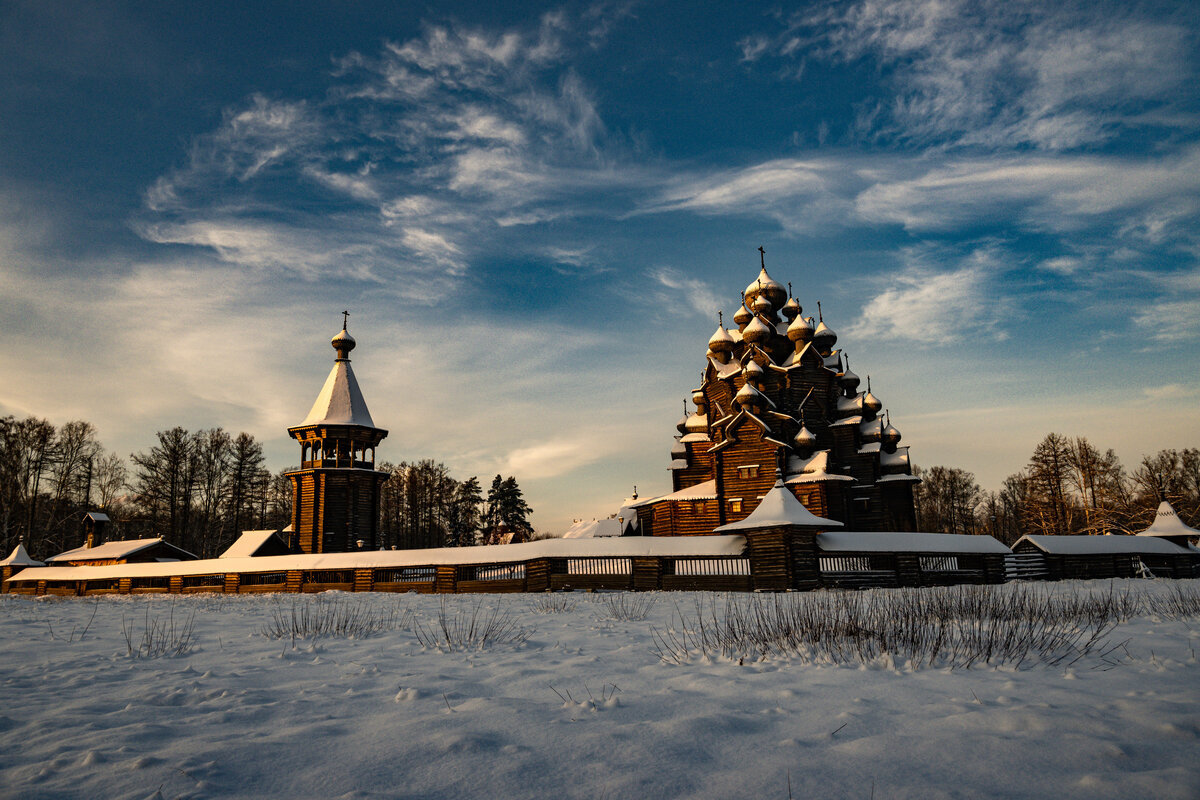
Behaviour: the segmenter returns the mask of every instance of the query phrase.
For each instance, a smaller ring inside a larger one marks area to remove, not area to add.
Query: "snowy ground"
[[[410,595],[326,595],[322,601],[400,610],[397,629],[364,638],[270,639],[261,633],[278,608],[316,601],[312,597],[264,596],[109,597],[96,600],[0,596],[0,796],[25,798],[330,797],[365,798],[788,798],[806,798],[1077,797],[1082,798],[1195,798],[1200,796],[1200,619],[1169,620],[1140,615],[1113,631],[1120,665],[1089,660],[1070,667],[910,669],[880,661],[866,665],[817,665],[783,657],[744,661],[696,658],[682,665],[663,663],[655,653],[650,627],[671,628],[676,611],[692,612],[696,594],[629,595],[654,601],[646,621],[614,620],[607,595],[572,595],[558,613],[532,613],[545,596],[449,597],[450,610],[501,606],[533,630],[523,644],[449,653],[423,647],[407,622],[436,620],[440,599]],[[122,625],[130,625],[136,642],[149,618],[164,623],[172,611],[178,626],[194,612],[194,650],[185,656],[131,659]],[[1115,582],[1118,589],[1162,593],[1174,584],[1200,591],[1200,581]],[[1055,584],[1051,591],[1108,591],[1107,582]]]

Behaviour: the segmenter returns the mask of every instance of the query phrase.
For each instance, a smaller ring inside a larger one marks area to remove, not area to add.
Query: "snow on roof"
[[[196,560],[168,563],[134,563],[107,565],[45,567],[23,578],[21,572],[11,578],[9,582],[48,580],[97,580],[129,577],[202,575],[241,572],[279,572],[291,570],[342,570],[360,568],[381,569],[413,566],[518,563],[541,558],[588,557],[734,557],[743,555],[747,544],[744,535],[718,536],[645,537],[633,536],[582,539],[549,539],[516,544],[445,548],[315,554]]]
[[[638,508],[662,501],[716,499],[715,479],[690,486],[669,494],[641,500],[626,507],[633,509]]]
[[[922,481],[919,477],[909,474],[892,474],[883,476],[876,481],[876,483],[891,482],[907,482],[918,483]]]
[[[349,360],[336,360],[321,391],[301,426],[324,424],[360,425],[367,427],[375,427],[351,366]]]
[[[862,407],[862,394],[861,392],[852,397],[839,396],[836,405],[836,410],[840,412],[850,412],[859,411]]]
[[[111,520],[104,512],[88,512],[85,516],[90,519],[97,522],[107,522]]]
[[[716,528],[714,532],[729,532],[785,525],[824,529],[842,527],[843,523],[818,517],[810,512],[784,485],[782,481],[777,479],[774,485],[766,494],[751,514],[741,521],[732,523]]]
[[[826,552],[906,552],[929,553],[977,553],[1009,555],[1011,551],[992,536],[917,532],[877,532],[825,531],[816,536],[819,550]]]
[[[711,441],[709,434],[696,432],[694,433],[689,433],[684,435],[679,441],[683,443],[700,442]]]
[[[689,465],[686,458],[681,459],[673,459],[668,468],[670,470],[676,470],[687,469]]]
[[[831,427],[838,426],[860,425],[862,421],[861,416],[851,416],[831,423]]]
[[[709,360],[714,369],[718,379],[725,379],[730,378],[740,373],[742,367],[736,359],[730,359],[729,363],[723,364],[710,356]]]
[[[582,521],[577,522],[563,535],[563,539],[618,537],[622,535],[622,524],[616,519],[609,519]]]
[[[273,537],[278,535],[279,531],[271,530],[260,530],[258,531],[243,531],[239,538],[226,550],[217,557],[220,558],[230,558],[253,557],[257,551]],[[280,538],[280,544],[285,543]]]
[[[1014,546],[1014,550],[1023,542],[1027,541],[1047,554],[1060,555],[1126,554],[1167,555],[1179,555],[1188,553],[1185,549],[1163,539],[1121,535],[1098,536],[1076,535],[1025,535]]]
[[[1194,529],[1182,522],[1169,502],[1163,501],[1158,507],[1154,522],[1146,529],[1138,533],[1137,536],[1156,537],[1189,537],[1200,536],[1200,530]]]
[[[902,447],[898,447],[894,453],[889,453],[883,450],[880,454],[880,464],[884,467],[904,467],[908,465],[909,461],[908,445]]]
[[[91,548],[81,547],[52,556],[46,559],[47,563],[84,560],[104,560],[125,558],[162,542],[161,538],[152,538],[133,540],[119,540],[105,543]]]
[[[860,454],[868,454],[880,452],[881,446],[879,442],[869,442],[860,447],[857,452]]]
[[[5,566],[44,566],[43,562],[32,559],[27,552],[22,544],[18,544],[14,549],[7,557],[0,561],[0,567]]]
[[[849,476],[828,473],[828,464],[829,450],[822,450],[816,452],[806,460],[794,455],[788,458],[788,471],[789,477],[785,481],[785,485],[831,481],[850,481],[854,479]]]

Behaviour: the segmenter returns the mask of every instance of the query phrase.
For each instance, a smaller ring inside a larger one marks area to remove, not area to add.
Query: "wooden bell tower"
[[[333,368],[305,421],[287,430],[301,445],[301,468],[287,474],[293,485],[293,499],[291,547],[306,554],[377,549],[380,490],[389,473],[375,470],[375,449],[388,432],[375,426],[351,367],[349,353],[357,344],[347,331],[345,318],[343,329],[330,341],[337,354]]]

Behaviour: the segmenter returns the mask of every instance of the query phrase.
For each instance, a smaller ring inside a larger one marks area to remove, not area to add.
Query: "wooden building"
[[[375,469],[375,449],[388,432],[375,426],[351,366],[349,355],[356,343],[344,327],[331,341],[336,353],[335,364],[304,422],[287,430],[301,445],[300,469],[287,474],[293,485],[292,532],[288,543],[291,549],[305,553],[345,552],[377,549],[381,484],[388,478],[387,473]]]
[[[44,563],[33,559],[24,548],[23,543],[19,543],[12,552],[0,562],[0,593],[7,592],[9,588],[8,579],[31,567],[45,567]]]
[[[261,530],[259,531],[244,531],[234,543],[217,557],[220,558],[238,558],[288,555],[292,552],[285,538],[291,531]]]
[[[101,544],[93,547],[84,546],[46,558],[47,565],[62,566],[89,566],[134,563],[156,563],[197,560],[197,556],[165,541],[160,537],[135,540],[118,540]]]
[[[1018,557],[1039,557],[1044,565],[1044,574],[1049,580],[1148,577],[1191,578],[1194,574],[1195,554],[1188,548],[1182,547],[1162,538],[1121,535],[1089,536],[1079,535],[1026,535],[1016,542],[1012,549]]]
[[[666,536],[706,534],[751,515],[781,470],[785,487],[813,513],[861,531],[912,531],[916,526],[912,487],[918,480],[911,472],[908,451],[868,382],[864,391],[844,352],[835,348],[837,337],[821,315],[805,317],[798,301],[767,273],[764,262],[757,278],[746,289],[730,330],[721,322],[709,340],[701,385],[691,395],[696,409],[679,420],[677,441],[671,453],[672,493],[634,504],[643,535]]]

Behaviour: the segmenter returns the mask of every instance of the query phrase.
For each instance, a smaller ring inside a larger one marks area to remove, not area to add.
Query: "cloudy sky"
[[[1200,15],[1193,3],[906,0],[794,4],[729,3],[697,15],[694,3],[100,2],[5,0],[0,11],[0,414],[94,421],[106,446],[124,454],[150,446],[155,431],[177,425],[247,430],[263,440],[275,470],[299,456],[284,428],[303,419],[334,357],[328,343],[349,308],[356,371],[377,424],[391,431],[379,454],[390,461],[437,458],[457,477],[515,474],[545,531],[610,512],[635,482],[644,496],[667,490],[669,451],[683,399],[697,383],[719,308],[731,315],[764,247],[771,276],[792,285],[807,314],[819,299],[856,372],[868,374],[919,464],[962,466],[993,490],[1049,431],[1086,436],[1134,466],[1148,451],[1200,445]]]

